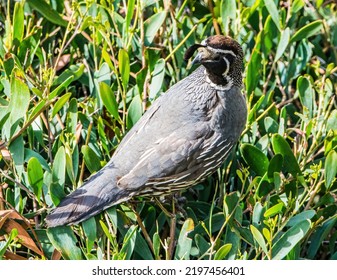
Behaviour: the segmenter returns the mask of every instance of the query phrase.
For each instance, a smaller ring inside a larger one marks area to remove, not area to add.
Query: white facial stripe
[[[226,69],[224,73],[222,75],[225,77],[227,77],[228,71],[229,73],[230,64],[227,58],[225,57],[226,56],[222,57],[226,63]]]
[[[225,54],[229,54],[231,55],[235,58],[236,56],[234,52],[230,50],[225,50],[213,48],[209,46],[207,46],[208,49],[213,52]]]

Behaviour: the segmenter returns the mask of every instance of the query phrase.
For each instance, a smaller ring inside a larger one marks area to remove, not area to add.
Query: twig
[[[29,197],[35,201],[36,199],[34,193],[33,193],[25,186],[20,182],[17,181],[9,176],[4,172],[0,168],[0,171],[1,175],[15,184],[19,186],[19,188],[20,188],[26,192]]]
[[[210,0],[208,1],[208,5],[212,15],[213,24],[215,31],[217,35],[220,35],[221,33],[218,23],[215,17],[214,11],[213,2],[214,1]]]
[[[1,185],[0,183],[0,210],[4,210],[5,208],[4,209],[4,204],[2,200],[3,198],[4,200],[3,193],[3,189],[5,189],[7,185],[6,183],[2,183]]]
[[[255,122],[257,122],[263,118],[269,111],[270,110],[275,106],[275,102],[273,102],[260,116],[256,118]],[[251,124],[248,124],[245,129],[242,133],[243,136],[250,128],[251,126]]]
[[[153,244],[151,239],[145,227],[144,226],[139,214],[135,209],[131,203],[131,208],[135,215],[137,220],[137,222],[150,248],[154,255],[155,255]]]
[[[166,257],[167,260],[171,260],[173,256],[173,254],[175,243],[175,237],[176,221],[175,208],[174,199],[172,196],[172,212],[174,213],[170,213],[162,204],[156,197],[155,200],[157,204],[164,213],[166,216],[170,218],[170,237],[169,244]]]
[[[180,48],[193,33],[196,30],[197,26],[198,25],[194,25],[193,27],[187,35],[175,48],[165,59],[165,62],[167,62],[174,53]]]

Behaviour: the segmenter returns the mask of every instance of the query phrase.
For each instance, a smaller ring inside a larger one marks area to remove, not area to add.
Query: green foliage
[[[337,107],[336,103],[337,77],[337,5],[333,2],[295,0],[290,6],[276,0],[240,1],[231,0],[211,1],[120,1],[72,1],[68,7],[61,1],[9,1],[0,8],[0,20],[5,29],[0,31],[0,259],[223,259],[337,259],[337,219]],[[114,207],[78,226],[46,229],[44,220],[48,210],[56,206],[64,196],[80,186],[85,179],[105,165],[124,136],[156,98],[170,87],[193,71],[183,60],[184,51],[194,43],[218,33],[230,35],[242,44],[244,51],[244,92],[249,109],[247,125],[236,150],[221,169],[206,181],[183,193],[186,198],[185,213],[175,212],[175,219],[166,211],[173,212],[174,204],[162,205],[141,197]]]

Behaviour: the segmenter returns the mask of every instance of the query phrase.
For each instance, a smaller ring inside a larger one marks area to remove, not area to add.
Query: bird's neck
[[[207,69],[206,68],[204,73],[206,77],[206,82],[213,88],[217,90],[221,90],[226,91],[230,89],[233,85],[233,78],[228,74],[230,73],[223,73],[222,75],[216,74]]]

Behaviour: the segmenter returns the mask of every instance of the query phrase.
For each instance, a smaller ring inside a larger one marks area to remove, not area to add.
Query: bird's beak
[[[192,65],[200,64],[203,58],[203,52],[198,52],[198,53],[192,61]]]
[[[206,46],[199,44],[194,44],[196,45],[192,45],[190,48],[189,47],[185,53],[184,58],[185,62],[186,61],[190,58],[192,57],[196,50],[200,49],[198,48],[203,48]],[[197,55],[194,59],[193,58],[192,64],[197,64],[201,62],[203,57],[201,53],[199,51]]]

